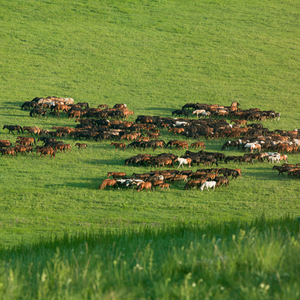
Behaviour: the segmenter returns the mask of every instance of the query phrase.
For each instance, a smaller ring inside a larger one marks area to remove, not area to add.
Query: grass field
[[[266,121],[263,126],[273,129],[291,130],[299,127],[300,111],[299,71],[298,56],[300,45],[299,23],[300,3],[293,1],[220,1],[109,1],[20,1],[1,1],[0,22],[0,124],[0,139],[8,139],[14,143],[17,137],[2,129],[3,125],[37,126],[44,129],[51,129],[53,125],[75,127],[75,122],[64,115],[60,118],[30,118],[29,112],[19,109],[23,103],[37,97],[54,96],[75,98],[75,102],[88,102],[92,108],[104,103],[111,107],[117,103],[124,103],[136,113],[129,121],[142,114],[170,117],[172,110],[180,108],[188,102],[230,105],[231,101],[238,101],[243,109],[257,107],[263,110],[274,110],[281,113],[280,121]],[[214,192],[185,191],[182,183],[172,185],[170,190],[138,193],[130,190],[97,190],[108,171],[124,171],[129,174],[147,172],[150,168],[124,167],[124,159],[137,154],[140,150],[116,151],[106,142],[87,141],[88,149],[80,151],[74,147],[77,140],[67,138],[63,141],[72,145],[72,152],[58,153],[54,159],[40,158],[35,154],[15,157],[0,157],[1,172],[0,177],[0,236],[3,247],[12,247],[22,241],[29,247],[35,241],[50,234],[61,236],[65,233],[88,232],[105,228],[116,230],[138,226],[171,226],[179,221],[206,226],[210,224],[241,220],[250,222],[264,214],[267,220],[279,220],[287,215],[294,218],[300,215],[299,194],[299,179],[278,176],[267,163],[250,165],[228,164],[229,168],[242,167],[243,177],[230,182],[230,187],[218,189]],[[225,140],[213,141],[204,139],[207,150],[220,151]],[[101,296],[109,298],[122,298],[123,294],[111,294],[107,291]],[[300,162],[299,154],[289,156],[289,163]],[[163,131],[163,140],[175,139],[173,135]],[[180,156],[184,150],[163,150]],[[296,295],[294,283],[290,287],[290,298]],[[239,155],[239,151],[226,151],[226,155]],[[150,150],[146,153],[157,154],[163,151]],[[153,294],[144,294],[145,298],[154,298]],[[188,299],[187,293],[181,297]]]
[[[298,299],[300,293],[298,284],[299,272],[299,221],[288,217],[268,222],[263,216],[250,223],[235,221],[218,223],[207,225],[189,225],[179,222],[170,226],[147,226],[139,225],[134,228],[123,227],[114,232],[108,229],[102,229],[87,234],[67,235],[61,238],[55,237],[44,239],[28,247],[20,245],[8,251],[1,249],[0,276],[1,280],[0,291],[1,299]]]

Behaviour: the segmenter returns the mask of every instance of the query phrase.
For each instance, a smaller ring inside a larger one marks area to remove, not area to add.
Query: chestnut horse
[[[110,146],[115,146],[116,147],[115,150],[117,150],[117,148],[120,148],[124,150],[125,152],[126,150],[126,145],[123,143],[121,143],[111,142]]]
[[[107,179],[103,180],[103,181],[99,187],[99,191],[100,189],[103,190],[104,190],[106,186],[111,186],[115,188],[117,183],[118,182],[114,179]]]
[[[194,147],[196,150],[199,146],[201,150],[201,148],[205,149],[205,143],[203,142],[194,142],[196,143],[192,143],[191,145],[192,149]]]
[[[126,177],[126,173],[124,172],[109,172],[107,175],[107,177],[111,176],[115,179],[116,178],[122,178]]]
[[[153,190],[152,187],[152,183],[150,182],[144,182],[140,184],[137,191],[138,191],[138,192],[143,190],[144,189],[148,189]]]

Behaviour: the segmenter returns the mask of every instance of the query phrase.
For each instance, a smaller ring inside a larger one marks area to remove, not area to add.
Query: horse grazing
[[[205,187],[208,191],[210,187],[211,188],[214,190],[215,190],[216,185],[216,181],[207,181],[205,182],[201,185],[200,190],[203,191]]]
[[[115,146],[115,150],[117,151],[117,148],[120,148],[124,150],[125,152],[126,150],[126,145],[123,143],[121,143],[111,142],[110,146]]]
[[[115,179],[116,178],[122,178],[126,177],[126,173],[124,172],[108,172],[107,177],[111,176]]]
[[[99,190],[103,190],[106,188],[104,187],[110,186],[116,188],[117,182],[115,179],[106,179],[100,184],[99,189]]]
[[[139,186],[137,191],[139,192],[143,190],[144,189],[153,190],[152,187],[152,183],[150,182],[142,182]]]

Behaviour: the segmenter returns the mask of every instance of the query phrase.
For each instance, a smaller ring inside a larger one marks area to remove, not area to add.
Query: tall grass
[[[276,299],[298,299],[300,291],[298,281],[300,240],[299,235],[299,221],[289,217],[267,222],[263,216],[249,223],[236,221],[206,225],[196,225],[179,222],[172,225],[133,226],[116,230],[102,229],[92,232],[68,234],[61,238],[54,236],[36,242],[29,246],[21,245],[8,249],[1,249],[0,275],[1,281],[0,291],[1,299],[155,299]]]

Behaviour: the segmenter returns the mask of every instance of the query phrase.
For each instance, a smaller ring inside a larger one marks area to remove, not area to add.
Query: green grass
[[[2,247],[0,251],[0,294],[2,299],[249,299],[298,299],[299,223],[294,219],[299,216],[299,179],[278,176],[269,164],[240,165],[220,163],[221,167],[242,168],[242,177],[231,181],[229,187],[207,192],[183,189],[184,183],[172,184],[170,191],[138,192],[130,190],[97,190],[108,171],[124,171],[128,174],[151,171],[149,167],[124,167],[124,159],[137,154],[139,150],[117,151],[106,142],[87,141],[88,149],[80,151],[75,147],[76,140],[66,137],[65,142],[73,145],[70,153],[57,153],[55,158],[39,158],[36,154],[16,157],[0,157],[0,236]],[[37,126],[47,130],[55,126],[75,126],[75,122],[64,115],[59,119],[29,118],[29,111],[20,110],[21,105],[37,96],[73,97],[76,102],[88,102],[92,108],[102,104],[124,103],[136,113],[129,121],[141,114],[169,117],[172,111],[190,102],[230,105],[233,100],[238,101],[243,109],[254,107],[282,113],[280,121],[268,121],[263,124],[271,130],[299,128],[300,110],[299,91],[300,77],[298,64],[300,3],[296,1],[189,1],[162,0],[152,1],[102,1],[84,0],[69,2],[64,0],[44,1],[1,1],[0,18],[0,139],[16,140],[16,136],[2,129],[3,125]],[[207,140],[206,150],[219,151],[225,140]],[[289,163],[300,163],[299,154],[289,156]],[[163,131],[164,141],[174,139],[173,135]],[[183,150],[162,150],[181,155]],[[226,155],[239,155],[239,151],[228,151]],[[148,152],[154,155],[163,151]]]
[[[19,245],[8,250],[1,249],[0,276],[1,280],[0,291],[1,299],[158,299],[282,299],[297,299],[299,295],[298,275],[299,271],[299,222],[289,217],[282,218],[275,221],[268,221],[262,216],[250,223],[235,221],[210,224],[189,225],[183,222],[176,222],[169,226],[155,224],[122,227],[115,231],[108,229],[100,229],[93,232],[88,231],[70,235],[66,234],[61,238],[54,236],[38,241],[30,246]]]
[[[93,108],[102,103],[112,106],[116,103],[126,103],[136,114],[170,116],[172,110],[179,108],[187,102],[202,102],[228,105],[234,100],[240,101],[242,108],[258,107],[263,110],[272,109],[282,113],[281,121],[277,122],[266,121],[265,127],[290,130],[298,127],[300,106],[298,89],[300,76],[297,66],[297,56],[299,48],[298,3],[294,1],[252,2],[231,1],[227,3],[203,1],[199,3],[175,1],[119,1],[112,3],[108,1],[81,1],[70,3],[62,1],[42,2],[38,1],[2,1],[1,22],[1,73],[0,106],[1,124],[17,124],[51,129],[53,125],[75,126],[74,120],[63,117],[59,119],[29,118],[29,112],[20,110],[21,104],[35,97],[52,95],[74,98],[76,102],[87,101]],[[24,239],[29,243],[34,237],[50,232],[74,231],[84,227],[96,228],[109,225],[118,227],[120,223],[131,223],[172,222],[175,217],[193,223],[203,219],[207,221],[236,219],[251,220],[265,212],[267,218],[277,218],[286,214],[299,215],[299,180],[285,177],[278,177],[269,164],[239,165],[230,163],[227,167],[243,167],[243,177],[231,183],[230,187],[220,189],[215,192],[183,191],[183,184],[172,185],[170,191],[161,191],[137,193],[132,191],[115,190],[97,191],[99,185],[109,171],[146,172],[151,168],[124,167],[124,159],[137,154],[138,150],[117,152],[106,142],[87,141],[88,149],[80,152],[74,147],[76,140],[69,138],[65,140],[73,146],[71,153],[58,153],[55,159],[39,158],[35,154],[24,157],[1,157],[0,162],[2,171],[0,175],[1,193],[1,241],[6,245],[12,245]],[[220,151],[223,141],[206,141],[208,150]],[[0,138],[15,141],[16,136],[7,134],[7,130],[1,130]],[[289,156],[290,163],[299,162],[298,154]],[[166,141],[175,137],[163,132],[163,137]],[[180,156],[184,151],[172,150]],[[147,151],[153,155],[160,152]],[[232,155],[238,152],[227,152]]]

